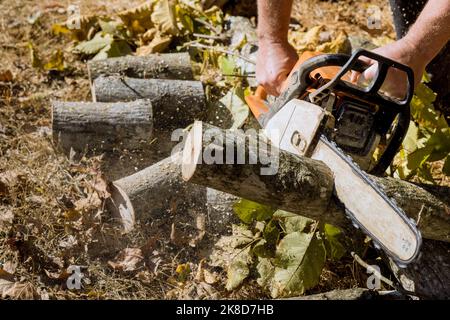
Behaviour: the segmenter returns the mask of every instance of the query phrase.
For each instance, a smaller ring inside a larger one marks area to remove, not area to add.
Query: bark
[[[188,135],[183,154],[183,178],[188,181],[261,203],[269,205],[314,219],[320,219],[348,230],[349,220],[345,218],[344,209],[332,195],[333,183],[333,173],[322,162],[298,156],[279,150],[279,167],[274,175],[261,175],[262,163],[250,164],[247,160],[245,164],[215,164],[198,163],[202,155],[209,154],[211,139],[203,139],[205,131],[212,129],[220,136],[225,136],[224,130],[197,121]],[[418,186],[398,180],[377,178],[377,181],[386,188],[387,194],[397,200],[399,204],[410,218],[417,219],[424,238],[436,239],[449,242],[450,219],[448,199],[441,200]],[[219,143],[225,150],[233,150],[237,147],[232,141],[244,141],[243,133],[227,131],[224,147]],[[257,150],[245,139],[245,154],[257,154]],[[259,140],[260,150],[270,148]]]
[[[133,102],[105,103],[68,102],[54,101],[52,104],[52,121],[53,137],[61,146],[64,150],[68,151],[72,148],[76,151],[82,152],[86,149],[99,151],[112,150],[116,148],[137,149],[150,142],[153,128],[152,106],[150,100],[138,100]]]
[[[193,80],[193,74],[189,55],[186,51],[182,53],[152,54],[144,57],[132,56],[127,56],[115,58],[111,58],[100,60],[92,60],[88,62],[88,71],[91,82],[100,76],[117,75],[135,78],[180,79],[178,80]]]
[[[184,127],[191,123],[196,119],[200,118],[205,106],[205,97],[203,87],[201,81],[150,79],[140,79],[112,76],[101,76],[94,80],[92,87],[92,94],[95,101],[102,102],[132,101],[138,99],[149,99],[152,103],[155,128],[169,130],[176,128]]]
[[[390,265],[392,270],[404,289],[414,292],[419,297],[423,299],[450,299],[450,244],[445,242],[425,239],[423,242],[419,258],[415,261],[411,263],[404,269],[398,268],[391,260]]]
[[[265,159],[270,159],[270,152],[276,148],[257,148],[254,142],[255,138],[246,139],[245,135],[238,131],[227,131],[231,139],[223,139],[225,144],[225,150],[235,150],[234,155],[238,155],[237,145],[245,147],[245,154],[256,160],[256,164],[235,164],[208,164],[209,160],[201,156],[214,152],[214,147],[210,144],[214,139],[219,140],[225,136],[224,130],[201,122],[196,122],[188,135],[184,149],[182,170],[184,180],[206,186],[244,198],[263,203],[308,216],[318,218],[326,210],[333,188],[332,173],[325,164],[306,158],[300,158],[285,152],[279,152],[279,167],[275,175],[264,175],[264,170],[271,166],[264,164]],[[202,139],[207,135],[212,136],[212,139]],[[220,147],[216,149],[218,155],[222,146],[219,141]],[[225,163],[225,153],[221,162]]]

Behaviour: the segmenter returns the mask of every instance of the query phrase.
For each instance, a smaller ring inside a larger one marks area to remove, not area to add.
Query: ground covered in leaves
[[[104,207],[104,201],[108,196],[107,184],[101,171],[102,157],[75,159],[65,157],[52,142],[50,104],[51,99],[70,101],[91,101],[87,70],[84,60],[91,47],[73,41],[62,26],[68,17],[67,7],[57,1],[5,0],[0,3],[0,49],[2,61],[0,69],[0,298],[77,299],[263,298],[270,298],[270,293],[262,289],[251,276],[238,290],[227,290],[227,275],[222,268],[210,266],[208,258],[201,249],[213,245],[202,241],[191,246],[181,245],[175,241],[170,228],[154,229],[150,233],[143,225],[130,234],[123,234],[117,226],[111,222]],[[394,35],[387,1],[373,0],[368,3],[380,5],[381,27],[375,30],[367,28],[367,4],[360,1],[310,1],[296,1],[293,17],[291,40],[300,51],[310,47],[331,52],[346,51],[347,36],[369,39],[378,46],[392,40]],[[211,97],[220,96],[237,81],[219,73],[234,72],[233,61],[221,58],[219,65],[208,64],[215,52],[212,48],[218,36],[200,43],[191,43],[199,50],[195,56],[203,55],[196,65],[197,77],[204,82]],[[317,293],[335,289],[365,286],[366,272],[355,264],[347,251],[339,261],[327,260],[317,285],[305,293]],[[133,52],[144,55],[150,52],[187,50],[187,45],[163,33],[157,35],[146,32],[147,38],[143,36],[126,45],[109,42],[94,53],[108,56],[118,51]],[[80,1],[81,14],[95,12],[109,17],[146,1],[115,0],[111,1]],[[79,265],[83,274],[81,291],[67,289],[68,266]],[[244,5],[238,5],[225,8],[234,15],[250,13]],[[187,30],[194,22],[186,18],[183,24]],[[233,123],[238,126],[245,120],[236,116]],[[320,34],[316,44],[310,39]],[[206,23],[203,28],[215,28]],[[374,259],[369,253],[365,258]]]

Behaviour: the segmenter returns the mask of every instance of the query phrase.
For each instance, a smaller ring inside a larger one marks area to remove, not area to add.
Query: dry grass
[[[10,70],[14,77],[12,82],[0,83],[0,174],[9,181],[5,189],[0,188],[0,216],[13,213],[12,225],[0,228],[0,265],[13,276],[14,281],[28,284],[32,288],[26,298],[89,299],[152,299],[175,298],[268,298],[252,281],[236,292],[227,293],[223,287],[223,274],[217,270],[217,282],[210,285],[194,280],[202,255],[196,248],[184,249],[170,243],[169,231],[165,229],[150,231],[140,227],[132,235],[124,235],[109,221],[103,208],[105,193],[99,158],[84,158],[79,161],[70,160],[61,154],[53,144],[50,135],[50,100],[90,100],[90,92],[84,63],[71,53],[69,39],[52,35],[51,25],[66,20],[65,4],[57,1],[8,0],[0,2],[0,46],[2,62],[0,71]],[[357,14],[366,6],[358,1],[331,2],[323,1],[302,1],[295,14],[305,27],[321,24],[334,28],[367,34]],[[352,262],[348,259],[339,264],[330,264],[323,274],[321,282],[316,291],[353,287],[359,285],[352,275]],[[44,61],[57,49],[63,50],[66,62],[70,67],[62,73],[45,72],[32,68],[28,43],[32,43]],[[115,271],[108,263],[125,247],[141,249],[143,257],[133,272]],[[144,2],[124,0],[94,1],[82,0],[81,10],[109,13]],[[82,291],[71,291],[66,288],[67,274],[63,271],[70,265],[80,265],[85,276]],[[193,271],[185,283],[177,282],[176,267],[189,262]],[[392,35],[392,24],[386,19],[384,35]],[[39,11],[42,16],[32,24],[28,20]],[[384,15],[387,5],[382,5]],[[387,3],[377,0],[372,3]],[[334,21],[331,27],[328,21]]]

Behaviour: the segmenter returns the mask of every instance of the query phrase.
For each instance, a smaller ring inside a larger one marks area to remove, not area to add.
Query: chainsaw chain
[[[385,188],[371,179],[365,171],[361,169],[351,156],[346,154],[334,141],[330,141],[325,135],[321,135],[320,140],[333,150],[336,154],[350,166],[352,170],[381,196],[389,205],[414,232],[418,240],[418,244],[414,256],[408,263],[415,259],[419,252],[422,240],[421,234],[417,227],[416,221],[412,218],[407,217],[404,211],[398,205],[395,199],[393,199],[386,195]],[[351,221],[354,227],[361,230],[369,236],[372,240],[376,249],[381,249],[401,268],[405,268],[407,264],[392,253],[361,224],[356,218],[351,211],[345,208],[346,215]]]

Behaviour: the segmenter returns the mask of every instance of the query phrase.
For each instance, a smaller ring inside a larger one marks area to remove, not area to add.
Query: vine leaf
[[[275,258],[270,260],[264,260],[260,259],[257,269],[259,273],[258,283],[267,288],[273,298],[284,297],[304,294],[305,291],[317,285],[323,268],[326,256],[324,244],[318,232],[313,232],[309,234],[298,232],[294,232],[285,236],[278,245]]]
[[[249,266],[252,262],[251,251],[251,245],[255,240],[253,232],[243,225],[232,225],[232,236],[224,236],[219,239],[210,258],[210,265],[220,267],[227,270],[227,281],[226,286],[227,290],[232,290],[236,288],[246,279],[250,272]]]

